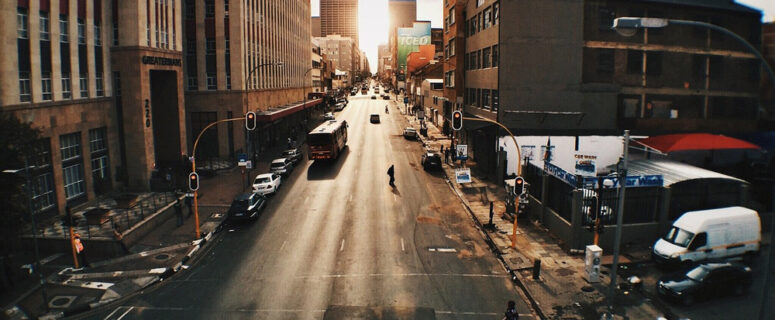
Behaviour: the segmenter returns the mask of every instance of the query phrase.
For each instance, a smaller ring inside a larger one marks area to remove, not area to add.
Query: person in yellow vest
[[[84,247],[83,243],[82,243],[80,235],[78,233],[74,233],[73,237],[74,237],[73,241],[76,251],[79,263],[79,267],[83,268],[84,267],[88,264],[86,259]]]

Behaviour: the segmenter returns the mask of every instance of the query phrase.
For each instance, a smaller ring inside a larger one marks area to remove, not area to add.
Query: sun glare
[[[359,36],[360,50],[365,51],[370,65],[371,72],[376,72],[377,62],[377,45],[387,43],[388,33],[388,23],[387,0],[359,0]]]

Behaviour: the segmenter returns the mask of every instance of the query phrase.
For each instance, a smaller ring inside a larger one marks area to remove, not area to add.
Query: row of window
[[[498,24],[499,20],[499,2],[495,2],[492,6],[488,6],[477,14],[473,15],[466,23],[467,27],[467,36],[471,36],[477,33],[485,30],[489,28]]]
[[[498,110],[499,104],[499,94],[498,90],[490,89],[470,88],[466,88],[466,94],[464,98],[465,104],[471,106],[476,107],[495,112]]]
[[[645,74],[649,76],[661,76],[664,68],[663,63],[665,53],[658,51],[626,50],[626,72],[629,74],[642,74],[644,57],[646,60],[646,67]],[[713,80],[721,79],[724,75],[724,56],[708,55],[692,55],[692,76],[696,79],[701,79],[708,75]],[[596,49],[597,57],[596,73],[603,75],[609,75],[614,73],[615,59],[615,49]],[[750,69],[748,73],[749,79],[756,80],[759,78],[760,66],[756,60],[751,60]]]
[[[30,102],[32,97],[30,74],[29,72],[19,72],[20,102]],[[51,73],[43,73],[41,79],[41,88],[42,100],[49,101],[53,99],[52,94]],[[63,73],[61,79],[62,99],[72,99],[72,90],[70,74]],[[79,78],[80,92],[80,98],[89,98],[89,87],[88,74],[82,73]],[[97,73],[95,78],[96,82],[95,93],[97,97],[101,97],[105,96],[103,74]]]
[[[498,45],[493,45],[492,47],[488,47],[466,54],[464,58],[465,59],[464,64],[466,70],[473,70],[498,67],[499,63],[499,49]]]
[[[17,37],[20,39],[29,39],[29,19],[25,9],[20,8],[17,12]],[[40,40],[43,41],[50,41],[50,34],[51,30],[49,21],[48,12],[41,11],[39,16]],[[65,43],[69,43],[69,21],[67,15],[60,15],[59,22],[60,42]],[[83,19],[77,19],[78,24],[77,28],[78,44],[86,44],[86,27]],[[102,46],[102,39],[101,26],[98,24],[94,24],[94,41],[96,46]]]

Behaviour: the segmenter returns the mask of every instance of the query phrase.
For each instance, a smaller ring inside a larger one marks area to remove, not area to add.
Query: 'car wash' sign
[[[626,181],[626,187],[630,188],[635,187],[662,187],[664,184],[664,179],[662,175],[643,175],[639,176],[627,176]],[[578,181],[577,179],[577,175],[566,171],[559,167],[550,163],[545,163],[546,172],[567,183],[572,186],[577,186]],[[591,176],[585,177],[581,176],[583,185],[597,186],[597,177]],[[604,178],[613,181],[613,187],[615,188],[619,187],[620,182],[618,178],[613,176],[607,176]]]
[[[167,58],[163,57],[147,56],[142,56],[142,63],[147,65],[151,65],[174,66],[181,66],[182,64],[181,59]]]

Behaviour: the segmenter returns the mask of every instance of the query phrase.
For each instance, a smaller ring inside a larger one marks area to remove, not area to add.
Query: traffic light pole
[[[220,123],[234,121],[245,120],[245,117],[236,118],[224,119],[213,122],[209,124],[204,128],[200,132],[195,140],[193,147],[191,160],[192,164],[192,172],[196,172],[196,151],[200,139],[206,130]],[[193,200],[195,219],[195,230],[196,234],[195,238],[198,239],[201,237],[199,220],[198,203],[198,190],[194,190],[194,195]]]
[[[521,153],[520,148],[512,132],[505,126],[496,121],[488,119],[481,118],[477,118],[463,117],[463,120],[472,121],[478,121],[487,122],[498,125],[508,133],[512,139],[516,147],[517,153],[517,175],[521,176],[522,174]],[[517,217],[519,213],[519,206],[520,205],[516,204],[517,211],[514,217],[514,221],[511,240],[512,240],[511,245],[512,248],[515,248],[516,244],[517,227],[518,225],[517,221]]]

